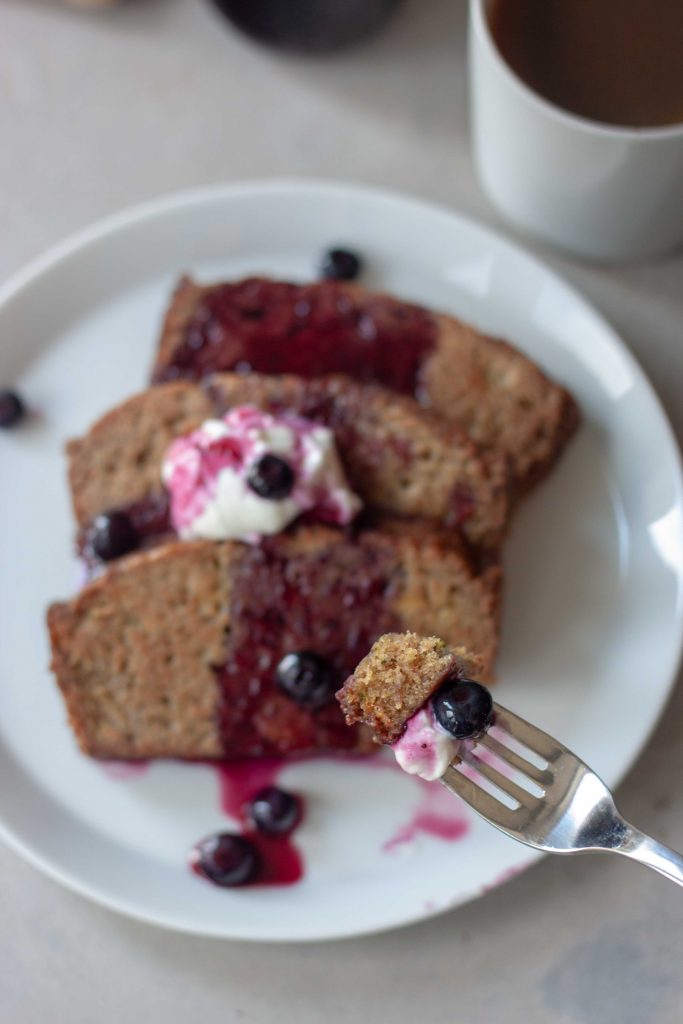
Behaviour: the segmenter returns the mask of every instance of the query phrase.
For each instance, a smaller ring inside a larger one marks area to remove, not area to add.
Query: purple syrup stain
[[[289,762],[279,758],[263,758],[263,759],[217,762],[213,764],[219,783],[220,805],[224,813],[240,823],[242,834],[252,842],[258,853],[261,867],[257,876],[248,886],[281,885],[292,885],[304,877],[304,862],[301,853],[292,841],[291,834],[281,835],[267,835],[253,828],[248,815],[248,804],[258,792],[270,786],[277,786],[280,775]]]
[[[257,886],[291,885],[301,881],[304,875],[304,862],[301,854],[289,837],[268,836],[260,832],[255,831],[247,833],[248,837],[254,844],[261,858],[261,870],[257,878],[250,884]]]
[[[435,346],[436,319],[424,309],[383,296],[366,296],[360,301],[344,286],[333,280],[304,286],[256,278],[212,287],[205,291],[168,363],[157,368],[154,382],[181,377],[199,379],[213,372],[242,368],[268,374],[290,373],[307,378],[340,373],[362,380],[379,382],[389,389],[408,394],[419,393],[422,367]]]
[[[470,825],[451,795],[436,783],[415,779],[421,791],[421,798],[408,821],[399,827],[396,831],[382,846],[382,851],[390,853],[414,841],[422,834],[448,842],[454,842],[463,839],[469,831]]]
[[[262,759],[215,762],[214,766],[218,778],[221,809],[227,815],[245,824],[247,821],[245,807],[260,790],[272,785],[277,785],[277,781],[287,762],[280,758],[264,758]]]
[[[385,852],[391,852],[414,841],[420,835],[428,835],[449,842],[459,841],[469,832],[470,826],[461,809],[451,795],[438,784],[413,777],[413,781],[421,790],[421,798],[408,821],[398,827],[395,832],[380,848]],[[364,754],[325,754],[325,760],[347,765],[356,765],[365,769],[388,771],[405,777],[405,774],[392,757],[384,756],[379,749],[376,753]]]
[[[277,681],[277,669],[285,656],[298,651],[311,651],[327,661],[340,686],[382,633],[396,629],[396,621],[388,600],[389,572],[385,552],[360,538],[357,544],[336,545],[320,550],[285,553],[276,539],[270,539],[243,554],[233,577],[230,607],[230,628],[224,665],[216,669],[220,692],[219,726],[225,751],[235,758],[261,758],[285,753],[302,754],[321,749],[353,749],[358,739],[357,730],[347,727],[340,707],[332,697],[323,707],[305,708],[283,693]]]

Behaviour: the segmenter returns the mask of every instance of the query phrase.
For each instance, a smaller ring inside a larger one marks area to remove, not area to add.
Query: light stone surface
[[[231,33],[204,0],[135,0],[105,13],[78,13],[50,0],[0,0],[0,278],[86,223],[147,197],[203,183],[278,175],[333,177],[383,184],[431,198],[493,225],[498,223],[476,184],[468,141],[465,48],[466,0],[409,0],[389,30],[375,43],[326,61],[285,58],[257,49]],[[465,1022],[480,1024],[679,1024],[683,1017],[683,894],[655,875],[614,858],[547,859],[503,888],[436,920],[383,936],[312,946],[258,946],[187,938],[124,920],[64,890],[0,847],[0,1021],[4,1024],[118,1024],[123,1021],[171,1024],[271,1024]],[[578,265],[537,247],[538,252],[583,291],[610,319],[637,355],[663,399],[680,438],[683,432],[683,257],[617,271]],[[683,693],[680,688],[653,740],[618,794],[624,814],[661,839],[683,849]]]

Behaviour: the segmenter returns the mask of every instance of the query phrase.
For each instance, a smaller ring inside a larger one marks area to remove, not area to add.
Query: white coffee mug
[[[476,163],[483,188],[497,209],[520,229],[581,256],[601,261],[624,261],[660,255],[683,243],[683,125],[648,129],[629,129],[593,122],[560,109],[536,94],[515,74],[500,53],[491,33],[487,13],[489,0],[470,0],[470,85],[472,129]]]

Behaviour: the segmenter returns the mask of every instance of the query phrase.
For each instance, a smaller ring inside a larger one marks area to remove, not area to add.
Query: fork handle
[[[670,848],[648,836],[632,826],[628,825],[621,843],[612,849],[617,852],[655,870],[679,885],[683,887],[683,856]]]

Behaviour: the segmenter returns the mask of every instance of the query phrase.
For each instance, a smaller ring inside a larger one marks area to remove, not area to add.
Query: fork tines
[[[554,781],[553,765],[563,753],[563,748],[548,735],[498,704],[494,704],[494,718],[492,728],[497,735],[487,732],[471,744],[467,745],[449,767],[442,780],[445,785],[486,818],[498,822],[506,828],[514,828],[519,822],[519,811],[523,808],[528,811],[535,807]]]

